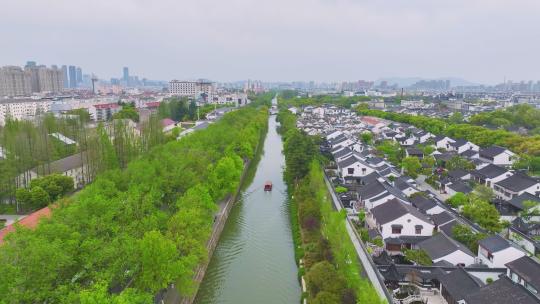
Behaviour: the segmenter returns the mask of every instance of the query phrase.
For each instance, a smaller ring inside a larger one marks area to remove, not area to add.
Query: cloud
[[[103,77],[119,75],[122,65],[130,66],[133,72],[153,79],[190,78],[204,77],[219,80],[252,79],[275,80],[338,80],[373,79],[384,76],[463,77],[476,81],[495,82],[504,77],[518,79],[540,79],[537,70],[532,68],[540,50],[540,43],[534,36],[540,31],[540,0],[516,0],[511,2],[500,0],[276,0],[199,0],[195,1],[147,0],[19,0],[6,2],[0,14],[0,36],[2,40],[2,54],[0,64],[20,64],[32,59],[47,64],[76,64]]]

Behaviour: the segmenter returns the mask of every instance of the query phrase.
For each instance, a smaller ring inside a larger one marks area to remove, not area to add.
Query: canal
[[[299,303],[301,292],[297,277],[297,268],[294,258],[294,251],[289,218],[286,188],[283,178],[283,170],[285,162],[282,152],[283,143],[276,129],[278,124],[275,116],[270,116],[268,132],[264,142],[264,148],[254,176],[250,185],[244,188],[241,198],[232,209],[195,300],[196,304],[231,304],[256,303],[260,304]],[[263,187],[266,180],[273,182],[273,191],[264,193]]]

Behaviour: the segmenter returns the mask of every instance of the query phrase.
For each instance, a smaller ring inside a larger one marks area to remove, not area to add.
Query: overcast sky
[[[220,81],[250,79],[273,80],[372,80],[382,77],[460,77],[475,82],[494,83],[509,79],[540,79],[540,0],[190,0],[4,0],[0,12],[0,65],[23,65],[28,59],[44,64],[70,64],[82,66],[84,72],[93,72],[104,78],[121,76],[121,67],[128,66],[132,74],[163,80],[205,78]]]

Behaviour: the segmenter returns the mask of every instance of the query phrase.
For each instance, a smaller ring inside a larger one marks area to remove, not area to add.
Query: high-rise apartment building
[[[69,82],[68,69],[66,65],[64,65],[62,66],[63,80],[63,88],[69,88]]]
[[[129,80],[130,82],[129,75],[129,71],[128,67],[124,67],[123,70],[123,81],[127,84],[125,85],[129,85]]]
[[[37,66],[38,74],[38,84],[39,90],[35,92],[58,92],[62,90],[64,83],[63,77],[62,70],[56,66],[52,66],[50,69],[45,66]]]
[[[27,96],[32,93],[31,80],[30,73],[17,66],[7,66],[0,68],[0,96]]]
[[[69,66],[68,70],[69,76],[69,87],[72,88],[76,88],[77,86],[76,68],[75,66]]]
[[[76,79],[77,87],[78,87],[82,84],[83,80],[82,68],[78,67],[76,69]]]

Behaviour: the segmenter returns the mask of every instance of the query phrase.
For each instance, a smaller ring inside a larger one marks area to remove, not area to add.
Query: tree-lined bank
[[[5,242],[0,248],[0,303],[150,303],[157,292],[173,282],[181,293],[188,294],[194,290],[192,278],[194,269],[207,257],[205,244],[211,231],[216,203],[236,190],[245,161],[253,157],[255,148],[267,126],[267,108],[248,107],[228,114],[218,122],[181,140],[158,145],[149,152],[128,164],[124,170],[112,169],[99,174],[95,181],[75,196],[58,202],[51,219],[42,221],[34,231],[21,228],[7,236]]]

